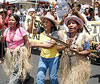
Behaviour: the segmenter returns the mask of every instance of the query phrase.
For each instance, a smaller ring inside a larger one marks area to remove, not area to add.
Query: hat
[[[65,25],[68,25],[68,22],[71,20],[73,20],[77,22],[77,24],[78,22],[80,26],[79,27],[79,28],[83,28],[84,24],[82,20],[79,18],[75,16],[71,16],[65,19]]]
[[[30,8],[28,11],[28,14],[30,12],[34,12],[36,10],[34,8]]]
[[[4,12],[2,11],[6,12],[6,10],[2,8],[1,7],[0,12]]]
[[[47,19],[48,19],[54,23],[55,23],[56,26],[57,23],[53,15],[49,14],[45,14],[47,15],[40,17],[41,20],[46,18]]]
[[[100,3],[100,0],[95,1],[99,3]]]

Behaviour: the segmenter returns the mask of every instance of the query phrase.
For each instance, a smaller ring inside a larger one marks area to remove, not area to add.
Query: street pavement
[[[29,80],[26,80],[26,82],[22,84],[36,84],[36,80],[37,68],[39,60],[39,55],[40,51],[35,49],[33,50],[32,51],[31,61],[33,66],[31,71],[30,72],[31,77],[30,78]],[[90,80],[86,83],[89,84],[100,84],[100,64],[92,61],[91,64],[91,73]],[[6,78],[8,78],[3,70],[2,65],[0,65],[0,84],[7,84],[8,79]],[[45,80],[45,84],[50,84],[48,75],[48,71],[47,70],[47,75]]]

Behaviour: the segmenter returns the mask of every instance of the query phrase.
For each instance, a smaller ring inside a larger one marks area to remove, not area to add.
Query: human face
[[[14,17],[12,15],[9,19],[9,24],[10,28],[16,28],[16,23],[17,23]]]
[[[73,20],[70,20],[68,23],[68,28],[70,33],[74,33],[77,32],[78,27],[79,27],[77,23]]]
[[[29,14],[30,16],[35,15],[35,11],[30,11]]]
[[[46,31],[51,31],[52,24],[51,21],[45,18],[45,19],[42,20],[44,29]]]
[[[85,14],[88,15],[89,13],[89,8],[86,8],[85,10]]]

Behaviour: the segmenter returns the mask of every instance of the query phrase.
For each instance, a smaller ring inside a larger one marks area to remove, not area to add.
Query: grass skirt
[[[61,58],[60,69],[59,71],[61,76],[61,83],[59,84],[87,84],[85,83],[89,80],[90,74],[90,63],[86,56],[82,56],[76,55],[71,57],[71,67],[69,64],[69,58],[67,54],[65,53],[64,53]]]
[[[29,72],[32,66],[30,62],[30,59],[28,57],[28,52],[26,47],[24,46],[22,47],[17,47],[14,51],[12,55],[10,51],[8,48],[7,48],[5,56],[5,58],[3,66],[4,70],[9,77],[10,79],[10,77],[16,69],[18,70],[15,76],[15,80],[20,78],[20,77],[24,80],[26,78],[27,72]]]

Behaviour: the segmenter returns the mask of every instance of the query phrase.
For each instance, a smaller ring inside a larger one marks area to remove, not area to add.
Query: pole
[[[93,7],[93,19],[95,22],[95,16],[94,18],[95,14],[95,6],[96,0],[94,0]]]
[[[98,15],[100,19],[100,3],[98,1]]]
[[[37,0],[36,0],[35,6],[37,9]]]

